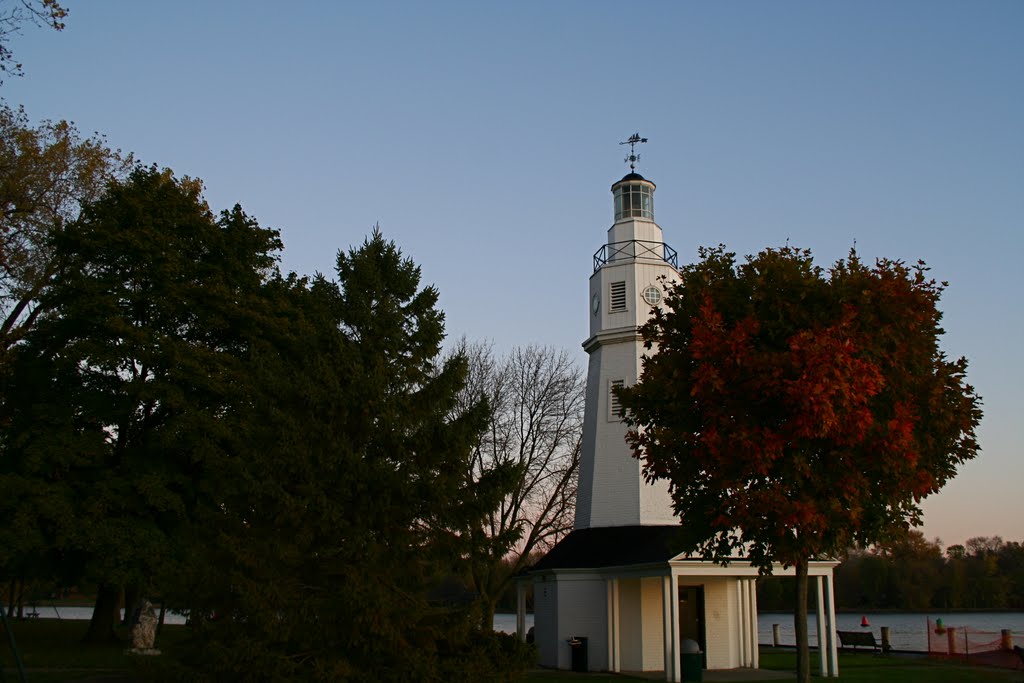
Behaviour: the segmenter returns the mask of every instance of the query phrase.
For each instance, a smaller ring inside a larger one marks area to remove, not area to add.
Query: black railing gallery
[[[678,269],[678,259],[676,250],[665,243],[640,240],[631,240],[606,244],[594,253],[594,270],[597,270],[609,262],[623,260],[652,260],[663,261]]]

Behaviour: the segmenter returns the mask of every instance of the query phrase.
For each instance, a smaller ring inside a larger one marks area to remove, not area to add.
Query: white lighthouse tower
[[[612,185],[614,219],[605,243],[594,256],[594,271],[589,280],[590,333],[583,345],[589,356],[585,416],[574,530],[558,542],[517,585],[517,632],[526,640],[526,590],[533,589],[534,635],[540,666],[579,671],[660,672],[665,681],[693,680],[694,669],[757,669],[759,664],[756,586],[759,570],[739,555],[723,566],[682,553],[679,535],[680,521],[673,516],[667,485],[645,483],[640,462],[631,456],[613,388],[633,385],[640,377],[645,349],[637,330],[661,301],[664,284],[678,278],[676,251],[664,243],[661,229],[654,221],[654,184],[635,172],[635,145],[646,141],[637,134],[630,138],[630,173]],[[822,643],[821,676],[838,676],[832,573],[837,561],[812,561],[808,569],[817,586],[818,643]],[[793,568],[774,564],[774,575],[794,575]]]
[[[585,414],[575,528],[675,524],[667,483],[647,484],[642,477],[640,460],[635,459],[625,441],[626,427],[619,416],[619,407],[613,388],[634,385],[642,372],[641,360],[645,350],[637,328],[648,320],[652,308],[661,302],[664,282],[676,279],[677,253],[663,241],[662,230],[654,220],[654,184],[635,172],[636,151],[630,149],[630,173],[611,186],[614,202],[614,223],[607,231],[607,243],[594,254],[594,271],[590,278],[590,335],[583,345],[589,356]],[[632,146],[645,140],[634,134],[628,142]]]

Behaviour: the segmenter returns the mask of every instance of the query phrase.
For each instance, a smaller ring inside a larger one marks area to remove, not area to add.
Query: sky
[[[26,76],[6,79],[0,94],[10,105],[24,105],[31,121],[67,119],[141,159],[205,181],[206,198],[216,211],[238,203],[262,225],[280,229],[285,245],[281,266],[304,274],[333,272],[337,251],[358,246],[376,225],[422,267],[423,282],[438,287],[450,339],[491,340],[500,352],[527,343],[568,349],[586,364],[580,345],[588,333],[588,277],[612,219],[611,184],[628,172],[621,142],[637,131],[646,138],[637,170],[656,184],[655,218],[683,262],[696,260],[698,246],[722,244],[741,255],[786,244],[809,248],[822,267],[846,256],[854,244],[862,258],[923,259],[948,287],[942,299],[945,353],[969,359],[968,377],[984,400],[980,453],[940,493],[926,500],[923,533],[948,545],[979,535],[1024,541],[1024,309],[1020,279],[1024,238],[1024,3],[1015,0],[806,2],[452,2],[355,2],[69,0],[65,31],[27,27],[10,44]]]

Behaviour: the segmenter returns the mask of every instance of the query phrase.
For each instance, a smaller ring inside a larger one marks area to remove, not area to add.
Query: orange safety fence
[[[985,631],[966,626],[955,626],[943,624],[941,620],[934,621],[927,619],[928,652],[929,656],[960,659],[980,664],[1010,668],[1017,668],[1021,666],[1021,659],[1013,649],[1015,640],[1013,632],[1009,630],[995,631]],[[1021,634],[1018,634],[1017,643],[1021,641]]]

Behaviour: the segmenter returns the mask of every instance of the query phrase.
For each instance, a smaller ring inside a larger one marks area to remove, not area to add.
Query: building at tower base
[[[541,666],[560,669],[621,672],[663,672],[665,681],[682,681],[683,665],[693,665],[695,654],[683,654],[682,649],[699,648],[701,669],[758,668],[756,581],[759,571],[739,556],[725,566],[687,557],[678,552],[679,520],[674,517],[667,485],[645,483],[639,461],[633,457],[625,440],[626,428],[619,415],[614,387],[634,385],[641,373],[645,350],[637,329],[661,301],[665,285],[677,278],[677,253],[663,241],[661,228],[654,222],[654,184],[633,171],[612,186],[615,219],[604,244],[594,256],[594,271],[590,279],[590,335],[583,345],[589,356],[585,414],[575,526],[518,584],[518,632],[524,639],[526,594],[532,587],[534,607],[534,638]],[[817,642],[822,643],[821,676],[837,676],[833,573],[836,561],[811,562],[809,573],[817,588]],[[774,566],[774,575],[793,576],[793,570]]]

